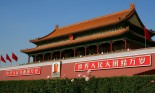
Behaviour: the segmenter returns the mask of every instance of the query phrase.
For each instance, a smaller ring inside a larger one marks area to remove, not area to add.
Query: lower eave
[[[101,39],[105,38],[117,36],[122,34],[126,32],[127,31],[129,31],[129,27],[126,27],[126,28],[119,30],[113,31],[102,33],[92,35],[88,36],[87,36],[73,40],[68,40],[55,43],[53,43],[45,45],[37,46],[39,47],[29,49],[21,50],[21,52],[28,54],[34,52],[41,51],[39,50],[44,50],[57,47],[69,45],[73,44],[77,44],[78,43],[90,41],[99,39],[103,38]]]
[[[145,36],[141,35],[138,34],[133,31],[130,31],[130,33],[144,40],[145,40]],[[147,38],[147,42],[155,43],[155,41],[151,40],[153,39],[148,40]]]

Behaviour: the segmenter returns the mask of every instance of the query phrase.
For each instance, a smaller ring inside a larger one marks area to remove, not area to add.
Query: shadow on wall
[[[154,69],[147,71],[136,74],[134,75],[155,75],[155,69]]]

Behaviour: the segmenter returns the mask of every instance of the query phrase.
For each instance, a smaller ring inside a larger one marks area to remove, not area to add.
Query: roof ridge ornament
[[[134,3],[131,3],[130,5],[130,9],[134,9],[135,7]]]
[[[55,30],[59,29],[59,25],[58,24],[55,26]]]

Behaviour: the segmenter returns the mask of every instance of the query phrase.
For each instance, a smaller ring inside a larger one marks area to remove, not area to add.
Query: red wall
[[[149,71],[155,69],[155,62],[154,64],[155,58],[155,54],[152,54],[151,61],[152,59],[152,65],[147,67],[140,67],[126,68],[112,69],[102,70],[98,70],[92,71],[92,75],[96,77],[104,77],[119,76],[130,76],[140,73],[147,71]],[[51,71],[52,65],[48,65],[46,66],[42,66],[41,69],[41,74],[39,75],[35,75],[23,76],[7,77],[4,76],[4,71],[0,71],[0,80],[26,80],[41,79],[47,79],[47,76],[51,76]],[[69,78],[77,78],[79,73],[81,73],[83,75],[87,75],[86,71],[78,72],[74,72],[74,64],[76,63],[65,63],[67,64],[62,64],[61,69],[61,78],[65,78],[63,77],[65,76]],[[153,71],[153,74],[155,74],[155,71]]]
[[[119,76],[132,76],[136,74],[151,70],[155,69],[155,62],[154,64],[155,58],[155,54],[152,54],[151,61],[152,59],[152,65],[150,66],[144,67],[140,67],[124,68],[112,69],[100,70],[96,70],[92,71],[92,72],[91,74],[96,77],[104,77]],[[61,77],[63,77],[65,75],[70,78],[78,77],[78,74],[81,73],[83,75],[87,75],[87,72],[86,71],[82,72],[74,72],[74,63],[70,63],[68,64],[63,64],[62,68]],[[152,73],[155,74],[155,72]]]

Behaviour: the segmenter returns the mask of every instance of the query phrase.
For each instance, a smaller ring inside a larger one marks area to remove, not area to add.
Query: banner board
[[[5,76],[19,76],[28,75],[32,75],[41,74],[41,67],[31,67],[29,68],[21,68],[17,69],[5,70],[4,75]]]
[[[132,67],[137,67],[146,66],[150,66],[151,64],[151,55],[141,55],[137,56],[125,57],[119,58],[107,59],[103,59],[91,61],[88,61],[75,63],[74,67],[74,71],[81,71],[90,70],[88,69],[92,70],[107,69],[121,68]]]

